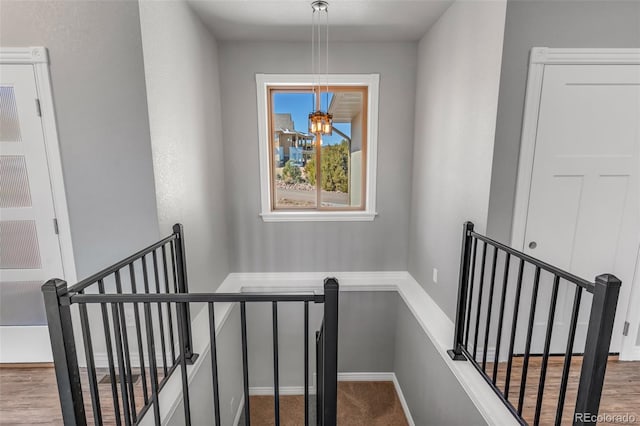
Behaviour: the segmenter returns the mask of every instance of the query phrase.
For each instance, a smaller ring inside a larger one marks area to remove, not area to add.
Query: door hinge
[[[42,116],[40,100],[39,99],[35,99],[36,111],[37,115],[40,117]]]
[[[54,218],[53,220],[54,230],[55,234],[59,235],[59,230],[57,218]]]
[[[628,336],[628,335],[630,324],[628,321],[625,321],[623,328],[623,336]]]

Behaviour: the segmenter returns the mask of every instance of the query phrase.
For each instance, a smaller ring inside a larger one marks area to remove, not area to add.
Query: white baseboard
[[[632,350],[627,353],[621,353],[620,357],[618,358],[622,361],[636,361],[640,360],[640,346],[635,346]]]
[[[409,407],[396,376],[393,372],[393,381],[396,392],[398,396],[406,418],[409,426],[415,426],[415,423],[411,415]]]
[[[392,372],[343,372],[338,374],[338,381],[350,381],[354,382],[363,381],[393,381],[393,377],[396,375]]]
[[[233,426],[238,426],[241,418],[244,407],[244,396],[242,396],[239,402],[237,411],[233,422]]]
[[[304,395],[304,386],[280,386],[279,391],[280,395],[286,396],[295,395]],[[274,387],[250,387],[249,392],[250,396],[274,396]],[[309,394],[315,394],[315,388],[309,387]]]
[[[48,328],[45,324],[44,326],[30,326],[26,327],[12,326],[4,326],[0,327],[0,363],[48,363],[53,362],[53,358]]]

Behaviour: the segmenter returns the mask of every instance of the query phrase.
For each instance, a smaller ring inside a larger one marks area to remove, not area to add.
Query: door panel
[[[640,65],[546,65],[544,74],[525,238],[525,252],[590,280],[601,273],[613,273],[623,281],[611,350],[615,352],[620,348],[622,327],[633,279],[640,226],[639,198],[640,92]],[[564,352],[575,287],[563,283],[560,288],[551,352]],[[591,298],[587,297],[583,302],[574,349],[583,352]],[[547,317],[537,316],[534,344],[535,351],[541,351]],[[541,288],[540,310],[549,311],[550,284]],[[528,248],[531,242],[536,242],[536,248]]]
[[[29,347],[26,341],[34,327],[46,327],[46,319],[40,285],[49,278],[63,276],[60,248],[54,225],[55,214],[42,126],[36,102],[37,94],[33,65],[0,65],[0,293],[0,329],[2,340],[0,362],[20,361],[20,355]],[[50,354],[44,353],[38,357],[31,354],[23,359],[49,361]]]

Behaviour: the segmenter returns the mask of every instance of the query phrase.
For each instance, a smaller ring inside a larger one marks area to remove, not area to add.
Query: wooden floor
[[[0,425],[62,425],[62,421],[54,372],[52,368],[0,368]],[[393,385],[387,382],[368,382],[364,384],[356,382],[341,382],[339,389],[339,424],[352,426],[369,425],[406,425]],[[612,357],[608,365],[600,412],[612,415],[627,414],[635,417],[640,425],[640,362],[621,362]],[[541,424],[546,425],[553,424],[562,367],[562,358],[551,357],[543,401]],[[540,358],[532,358],[527,376],[526,401],[524,408],[525,420],[532,422],[540,367]],[[252,424],[270,425],[269,418],[273,416],[273,405],[271,397],[255,397],[251,397]],[[563,424],[570,424],[573,410],[581,361],[579,357],[573,360],[563,420]],[[283,397],[282,408],[283,424],[299,425],[302,412],[302,397]],[[522,368],[521,358],[515,358],[512,374],[510,398],[517,406],[517,395]],[[114,424],[113,407],[103,406],[105,425]],[[500,363],[498,367],[498,385],[503,389],[506,364]],[[100,391],[104,401],[110,401],[110,384],[102,384]],[[141,384],[138,380],[136,404],[140,405]],[[487,370],[492,371],[493,365],[487,364]],[[91,407],[86,407],[89,415]],[[436,383],[433,391],[437,391]]]
[[[55,376],[53,368],[34,367],[24,367],[0,367],[0,425],[63,425]],[[101,404],[102,420],[104,426],[115,426],[116,422],[111,383],[100,381],[108,375],[108,371],[98,369],[96,375],[99,383],[98,390]],[[88,424],[94,424],[88,381],[86,372],[81,369],[82,386],[86,413]],[[144,405],[144,401],[141,378],[134,383],[135,404],[138,413]],[[121,388],[118,381],[117,388],[119,399],[118,409],[123,412]],[[147,388],[150,395],[150,377],[146,368]],[[159,380],[163,378],[162,370],[158,370]],[[139,374],[139,369],[133,369],[132,374]]]
[[[640,362],[623,362],[612,356],[608,362],[600,408],[600,414],[633,416],[636,420],[636,424],[640,424]],[[542,402],[540,425],[554,425],[564,360],[564,356],[551,356],[549,361]],[[525,400],[523,407],[523,417],[529,424],[533,424],[535,413],[542,357],[531,357],[529,364],[526,381]],[[582,357],[574,357],[571,364],[565,404],[562,420],[563,425],[571,425],[577,395],[578,383],[582,362]],[[523,357],[514,357],[509,390],[509,400],[517,409],[523,362]],[[505,389],[506,363],[498,363],[497,385],[501,389]],[[493,363],[487,363],[487,370],[491,378],[493,370]],[[601,422],[603,425],[615,423]]]

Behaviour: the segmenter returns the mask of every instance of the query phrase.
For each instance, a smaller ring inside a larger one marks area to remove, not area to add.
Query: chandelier
[[[309,132],[318,135],[332,135],[332,115],[328,113],[328,102],[329,94],[328,79],[329,71],[328,48],[328,2],[323,0],[316,0],[311,3],[312,11],[312,50],[311,48],[312,60],[313,90],[316,95],[314,110],[309,115]],[[327,107],[326,111],[322,110],[320,73],[321,69],[321,48],[322,43],[320,19],[323,14],[325,18],[325,66],[326,88],[325,94]]]

